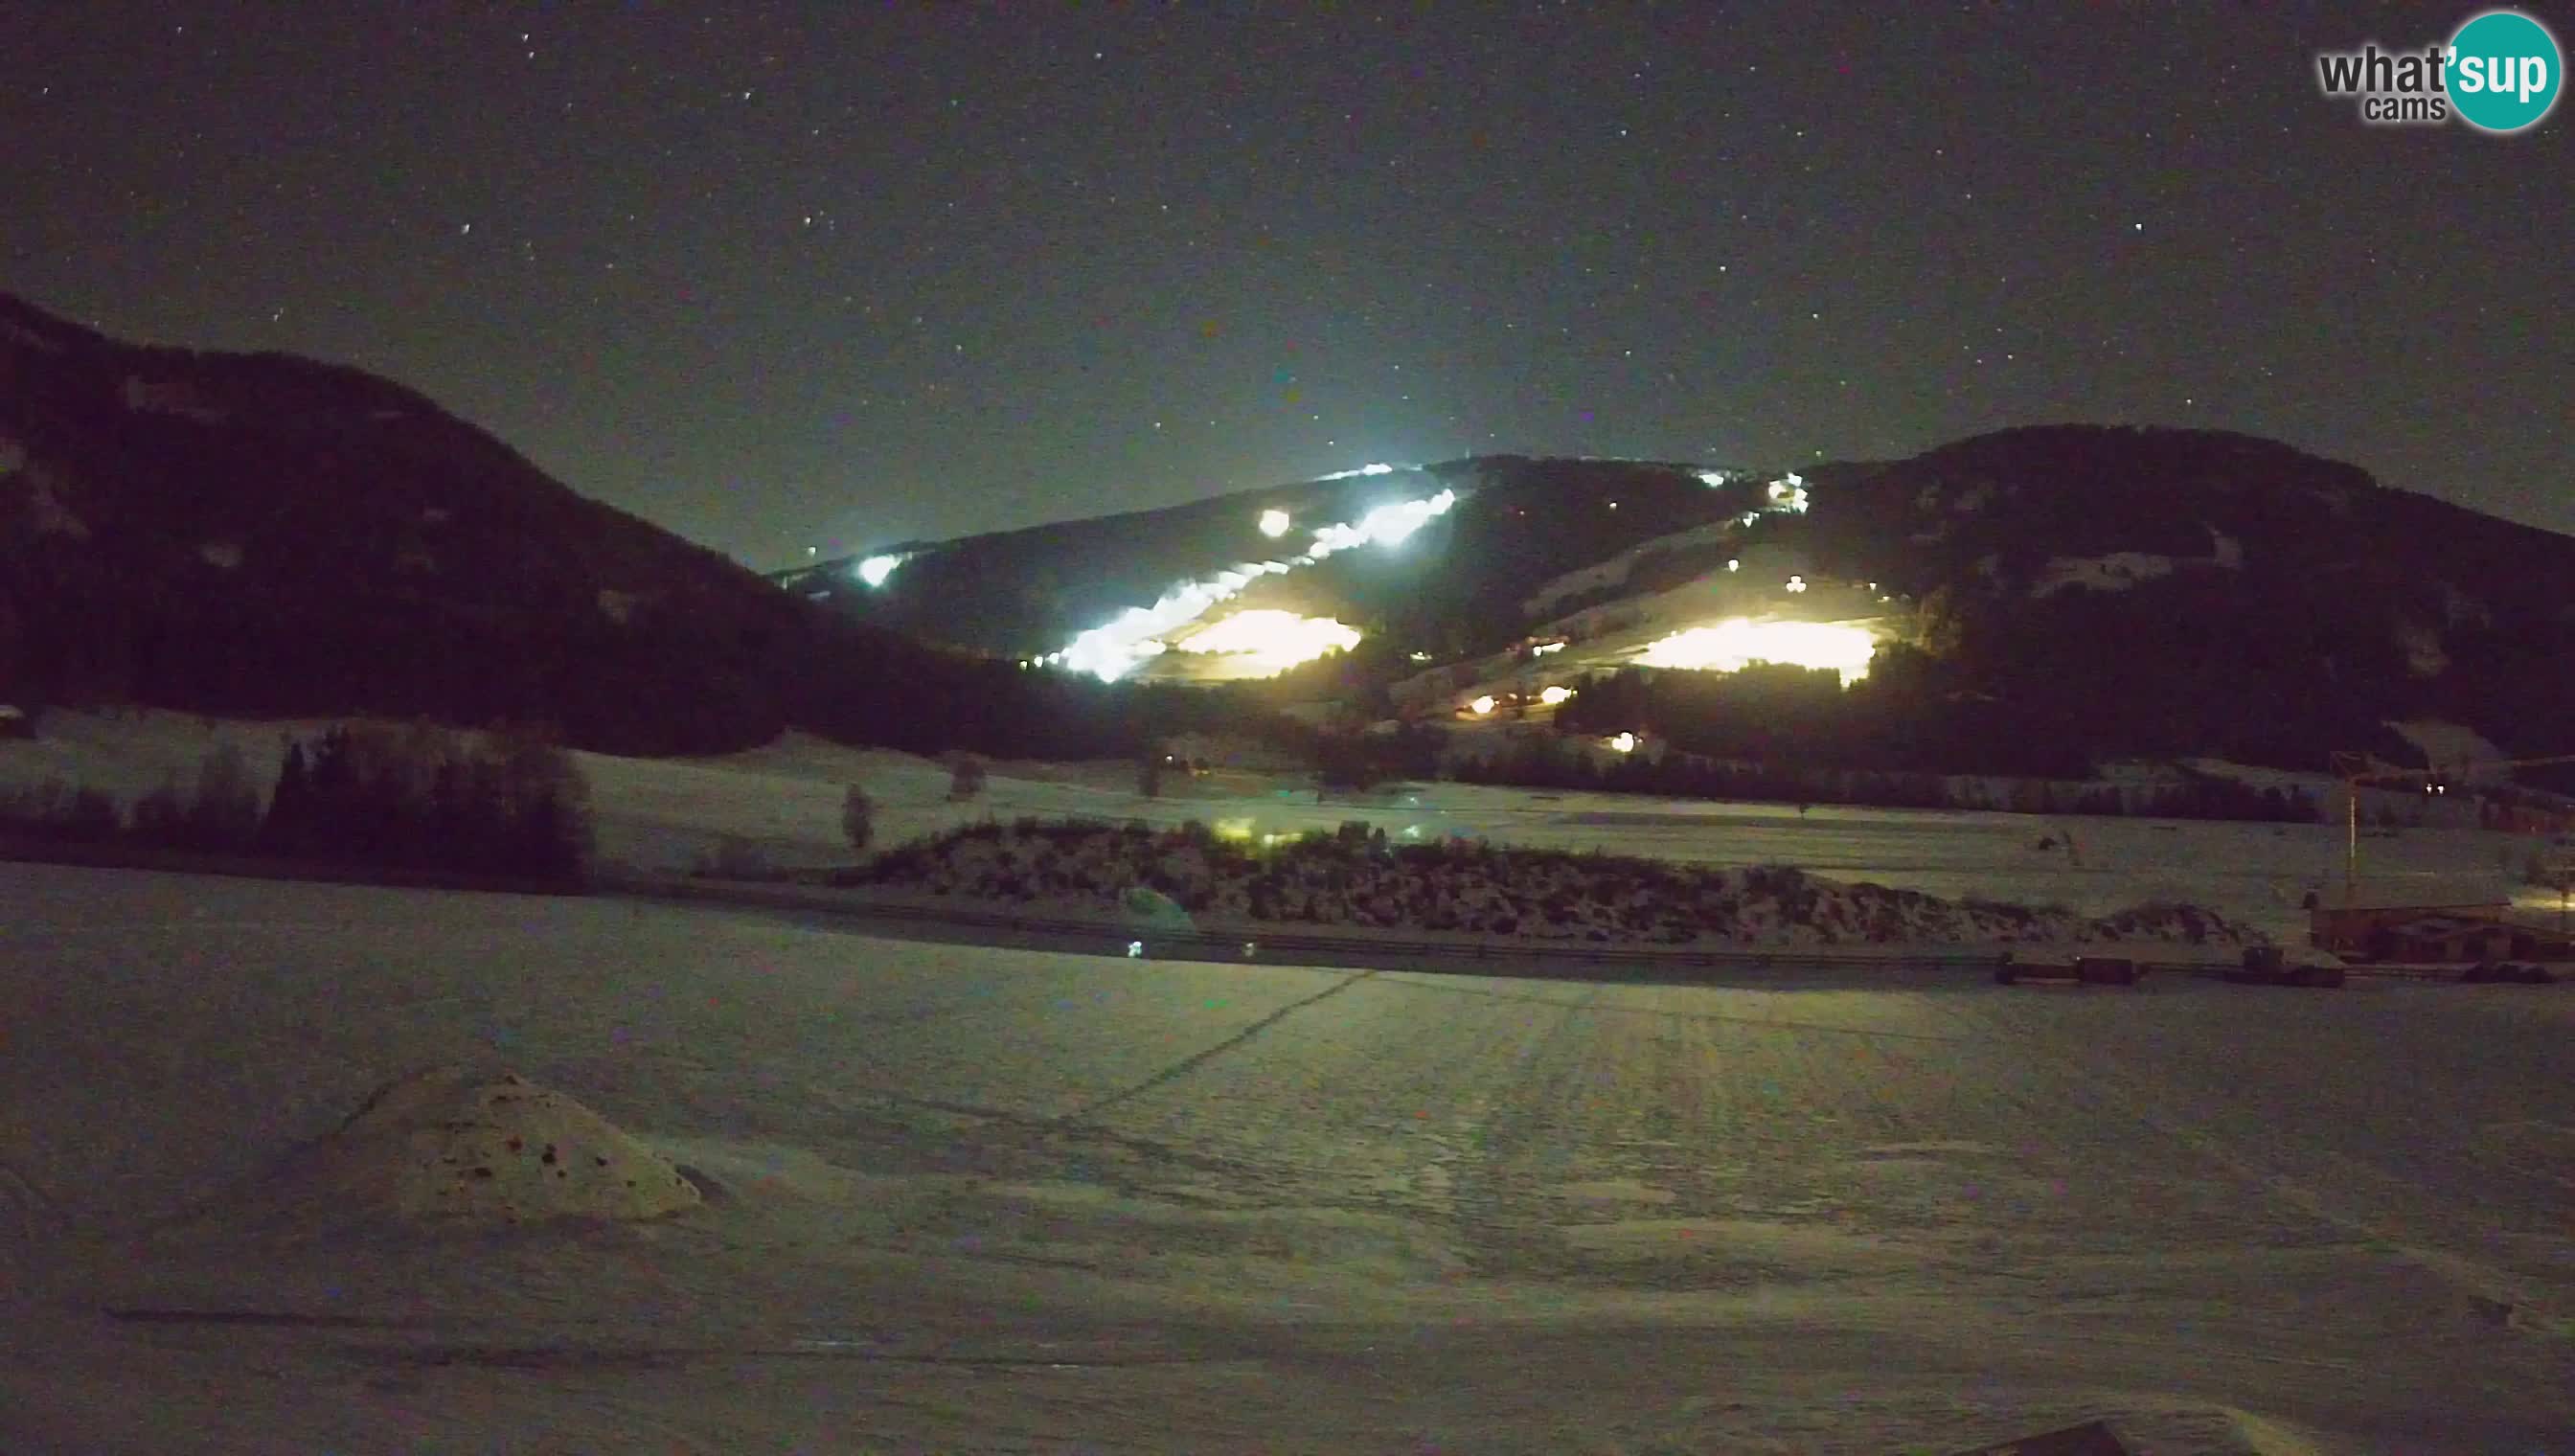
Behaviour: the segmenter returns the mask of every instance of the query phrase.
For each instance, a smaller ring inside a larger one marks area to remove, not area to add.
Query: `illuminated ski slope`
[[[1838,623],[1782,621],[1758,622],[1739,617],[1673,634],[1648,646],[1635,661],[1646,667],[1734,672],[1757,662],[1836,671],[1846,685],[1866,676],[1876,640],[1867,629]]]
[[[1131,609],[1111,622],[1085,632],[1043,662],[1116,682],[1147,660],[1170,650],[1171,635],[1205,617],[1214,607],[1237,596],[1262,577],[1285,574],[1316,564],[1341,551],[1367,545],[1397,546],[1430,520],[1447,513],[1460,498],[1452,487],[1428,497],[1376,507],[1357,522],[1328,525],[1315,532],[1306,551],[1294,558],[1241,564],[1211,577],[1173,587],[1150,608]],[[1331,634],[1307,632],[1298,641],[1312,646],[1308,658],[1337,645]],[[1351,475],[1390,474],[1391,467],[1369,466]],[[1265,513],[1262,525],[1267,532],[1276,513]],[[1272,650],[1277,651],[1282,641],[1274,636]],[[1280,663],[1281,670],[1303,658]]]
[[[1173,650],[1237,653],[1269,672],[1282,671],[1329,650],[1355,645],[1355,634],[1328,619],[1297,619],[1286,613],[1268,613],[1260,624],[1240,630],[1225,648],[1193,647],[1182,632],[1265,577],[1285,575],[1361,546],[1397,547],[1427,522],[1449,512],[1460,498],[1455,488],[1444,488],[1435,495],[1379,506],[1355,522],[1331,524],[1314,531],[1306,551],[1295,557],[1238,564],[1210,577],[1173,586],[1152,607],[1134,608],[1080,635],[1060,651],[1038,661],[1113,681],[1126,677],[1144,663]],[[1791,472],[1765,488],[1766,507],[1744,514],[1736,524],[1749,525],[1768,513],[1803,514],[1809,503],[1804,479]],[[1824,658],[1808,665],[1842,667],[1852,652],[1848,644],[1775,637],[1765,661],[1803,661],[1775,656],[1779,651],[1794,651]],[[1285,537],[1292,527],[1287,513],[1274,509],[1262,512],[1257,523],[1264,537]],[[1375,463],[1320,479],[1330,481],[1395,474],[1396,467]],[[1725,471],[1701,470],[1698,477],[1713,489],[1735,479]],[[1857,661],[1864,672],[1865,650]]]

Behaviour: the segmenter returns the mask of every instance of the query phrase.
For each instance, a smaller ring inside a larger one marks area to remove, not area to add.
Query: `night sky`
[[[385,372],[488,427],[573,486],[763,568],[874,543],[1158,506],[1354,467],[1506,450],[1772,465],[1905,454],[2000,425],[2087,420],[2239,428],[2361,464],[2386,482],[2575,532],[2575,103],[2521,136],[2363,126],[2353,103],[2317,94],[2315,52],[2443,40],[2476,7],[1964,6],[1194,7],[324,4],[10,0],[0,24],[0,288],[118,335],[210,347],[290,350]],[[2575,41],[2575,6],[2523,7]]]

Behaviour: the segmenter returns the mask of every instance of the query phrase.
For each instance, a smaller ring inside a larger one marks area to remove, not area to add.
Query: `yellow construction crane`
[[[2406,768],[2390,765],[2366,752],[2335,750],[2330,755],[2332,772],[2343,782],[2346,811],[2347,842],[2345,894],[2348,899],[2356,888],[2358,840],[2357,790],[2363,783],[2419,782],[2428,793],[2446,792],[2446,781],[2453,773],[2440,767]],[[2471,771],[2575,763],[2575,753],[2516,759],[2476,760],[2462,766]]]

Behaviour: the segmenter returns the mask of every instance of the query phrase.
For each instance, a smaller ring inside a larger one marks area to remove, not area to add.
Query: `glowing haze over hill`
[[[1287,611],[1264,609],[1234,614],[1197,630],[1173,644],[1174,650],[1186,654],[1221,655],[1239,660],[1239,666],[1252,675],[1275,675],[1335,650],[1345,651],[1359,644],[1361,633],[1333,619],[1305,617]]]
[[[1263,577],[1285,575],[1363,545],[1398,550],[1420,527],[1454,509],[1460,495],[1448,487],[1433,495],[1376,505],[1355,521],[1313,528],[1306,551],[1292,558],[1241,563],[1203,579],[1175,584],[1151,607],[1130,609],[1039,661],[1117,682],[1151,659],[1174,651],[1235,658],[1244,675],[1275,674],[1332,650],[1354,647],[1361,635],[1335,620],[1270,610],[1239,613],[1211,628],[1189,631],[1222,604],[1242,594]],[[1864,631],[1811,624],[1754,624],[1738,620],[1669,637],[1647,650],[1646,666],[1737,668],[1752,660],[1834,668],[1847,682],[1865,674],[1872,641]],[[1737,526],[1752,527],[1766,514],[1800,515],[1809,508],[1809,490],[1803,478],[1792,471],[1765,486],[1763,504],[1739,515]],[[1261,537],[1277,540],[1293,529],[1289,513],[1273,507],[1256,512],[1252,524]],[[1320,478],[1332,481],[1393,475],[1397,467],[1374,464]],[[1699,468],[1693,474],[1712,488],[1736,483],[1733,472]],[[890,571],[901,558],[875,558],[867,565]],[[1788,592],[1805,591],[1803,580],[1790,579]]]
[[[1289,560],[1242,564],[1200,581],[1180,584],[1166,593],[1152,608],[1131,609],[1111,622],[1085,632],[1045,662],[1116,682],[1143,662],[1168,650],[1172,634],[1205,616],[1219,604],[1240,594],[1262,576],[1280,575],[1317,563],[1338,552],[1363,545],[1398,546],[1422,525],[1452,509],[1459,498],[1454,489],[1443,489],[1431,497],[1390,503],[1373,509],[1355,523],[1327,525],[1316,532],[1306,552]],[[1268,649],[1222,649],[1218,651],[1287,651],[1290,630],[1274,623],[1241,630],[1252,635],[1268,634]],[[1351,636],[1347,643],[1326,640],[1308,629],[1293,641],[1319,644],[1301,658],[1282,663],[1279,671],[1335,646],[1348,647],[1358,639],[1352,630],[1341,628]],[[1273,526],[1286,530],[1281,512],[1266,512],[1256,518],[1256,527],[1268,536]],[[1372,465],[1328,479],[1389,474],[1392,467]],[[1241,616],[1301,621],[1287,613],[1246,614]]]

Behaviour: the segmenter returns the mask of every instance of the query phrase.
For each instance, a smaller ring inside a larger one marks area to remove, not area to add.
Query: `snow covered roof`
[[[2489,881],[2430,878],[2363,880],[2347,891],[2336,883],[2319,900],[2328,909],[2375,909],[2483,907],[2508,905],[2511,901],[2509,890]]]
[[[2397,935],[2414,938],[2443,938],[2457,934],[2484,931],[2509,933],[2510,927],[2496,921],[2464,918],[2453,916],[2433,915],[2405,921],[2389,927]]]

